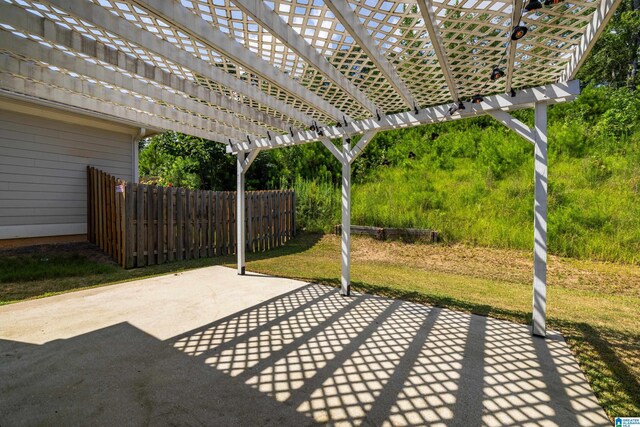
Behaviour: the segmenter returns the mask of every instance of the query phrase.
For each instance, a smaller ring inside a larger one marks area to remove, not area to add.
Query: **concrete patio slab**
[[[503,425],[611,425],[561,336],[552,333],[546,340],[532,337],[524,325],[367,295],[339,296],[336,289],[292,280],[257,275],[237,276],[234,269],[211,267],[182,273],[72,293],[0,307],[0,425],[311,425],[325,423],[336,425],[446,425],[457,426]]]

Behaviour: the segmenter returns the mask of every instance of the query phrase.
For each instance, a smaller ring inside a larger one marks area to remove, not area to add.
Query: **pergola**
[[[546,320],[547,164],[547,105],[574,99],[579,93],[579,84],[573,78],[621,0],[546,0],[544,7],[536,0],[432,0],[179,0],[0,0],[0,93],[132,124],[145,129],[176,131],[227,144],[227,152],[237,154],[237,242],[245,241],[244,176],[259,151],[321,141],[342,164],[342,259],[341,294],[350,295],[350,166],[377,132],[489,114],[535,146],[533,334],[544,336]],[[532,129],[509,114],[512,110],[535,107],[535,125]],[[238,274],[245,274],[245,246],[237,244]],[[520,40],[512,40],[512,32],[517,25],[525,25],[529,31]],[[503,77],[490,78],[496,67]],[[355,146],[350,141],[355,135],[362,135]]]

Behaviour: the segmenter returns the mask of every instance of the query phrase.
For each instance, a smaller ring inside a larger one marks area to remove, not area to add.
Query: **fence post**
[[[176,233],[174,231],[174,205],[173,201],[174,197],[174,192],[172,187],[168,187],[166,190],[167,208],[167,214],[166,218],[167,228],[167,260],[170,262],[174,260],[175,237]]]
[[[210,258],[214,256],[214,244],[215,234],[214,215],[213,211],[214,197],[214,191],[208,191],[208,195],[207,199],[208,205],[207,209],[208,219],[208,228],[207,233],[208,241],[207,254]]]
[[[133,231],[134,205],[134,197],[133,184],[129,182],[126,184],[125,197],[125,268],[131,268],[134,266],[133,259],[133,254],[135,246],[135,235]]]
[[[184,214],[183,207],[184,209],[183,195],[184,189],[180,188],[176,188],[176,225],[177,229],[176,254],[176,259],[181,261],[184,257],[183,249],[184,243]]]
[[[201,215],[200,208],[200,204],[201,190],[193,190],[194,198],[194,207],[193,211],[194,229],[194,242],[193,255],[194,259],[198,259],[200,256],[201,234],[201,226],[200,219]]]
[[[295,236],[297,231],[296,228],[296,211],[297,207],[296,202],[296,195],[295,191],[292,191],[292,227],[293,235]]]
[[[154,228],[155,230],[154,217],[155,217],[154,200],[153,193],[154,195],[154,186],[148,185],[146,186],[147,200],[146,198],[147,221],[146,233],[147,243],[147,265],[151,265],[155,264],[155,259],[154,255],[155,243],[154,234],[155,236]]]
[[[121,192],[116,191],[116,187],[120,184],[120,180],[115,180],[115,177],[113,180],[114,183],[111,191],[114,193],[114,231],[115,229],[114,238],[115,258],[120,265],[124,264],[123,263],[122,245],[121,222],[121,217],[120,213],[121,207]]]
[[[164,192],[164,188],[158,185],[157,190],[157,219],[158,223],[157,226],[158,231],[157,250],[157,263],[161,264],[165,262],[165,209]]]
[[[111,258],[117,257],[116,219],[115,214],[116,210],[116,206],[115,179],[113,176],[107,176],[107,180],[106,183],[108,191],[109,208],[108,217],[108,238]]]
[[[144,248],[145,244],[144,227],[144,208],[145,186],[141,184],[137,184],[136,214],[136,266],[141,267],[145,265],[144,258]]]

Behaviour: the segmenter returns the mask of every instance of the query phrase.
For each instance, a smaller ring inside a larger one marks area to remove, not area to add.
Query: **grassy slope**
[[[507,176],[499,180],[488,180],[484,171],[472,159],[454,159],[452,170],[444,170],[431,166],[429,158],[425,157],[415,161],[411,168],[401,167],[387,168],[377,173],[375,178],[354,187],[352,224],[427,228],[439,230],[447,241],[459,241],[486,246],[525,249],[532,248],[533,223],[533,158],[529,159]],[[611,175],[596,184],[582,173],[592,167],[590,159],[556,158],[550,162],[549,236],[549,248],[552,253],[567,256],[633,263],[640,263],[640,193],[636,187],[640,178],[640,166],[622,158],[616,158]]]

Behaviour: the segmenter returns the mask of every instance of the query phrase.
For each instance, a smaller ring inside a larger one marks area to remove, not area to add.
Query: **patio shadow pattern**
[[[349,297],[341,297],[335,288],[309,284],[172,338],[161,341],[126,321],[67,339],[37,345],[8,340],[0,341],[1,359],[0,370],[1,384],[0,425],[51,423],[107,424],[266,425],[441,425],[464,426],[497,425],[610,425],[562,337],[551,332],[546,339],[531,336],[529,327],[490,318],[357,293]]]

